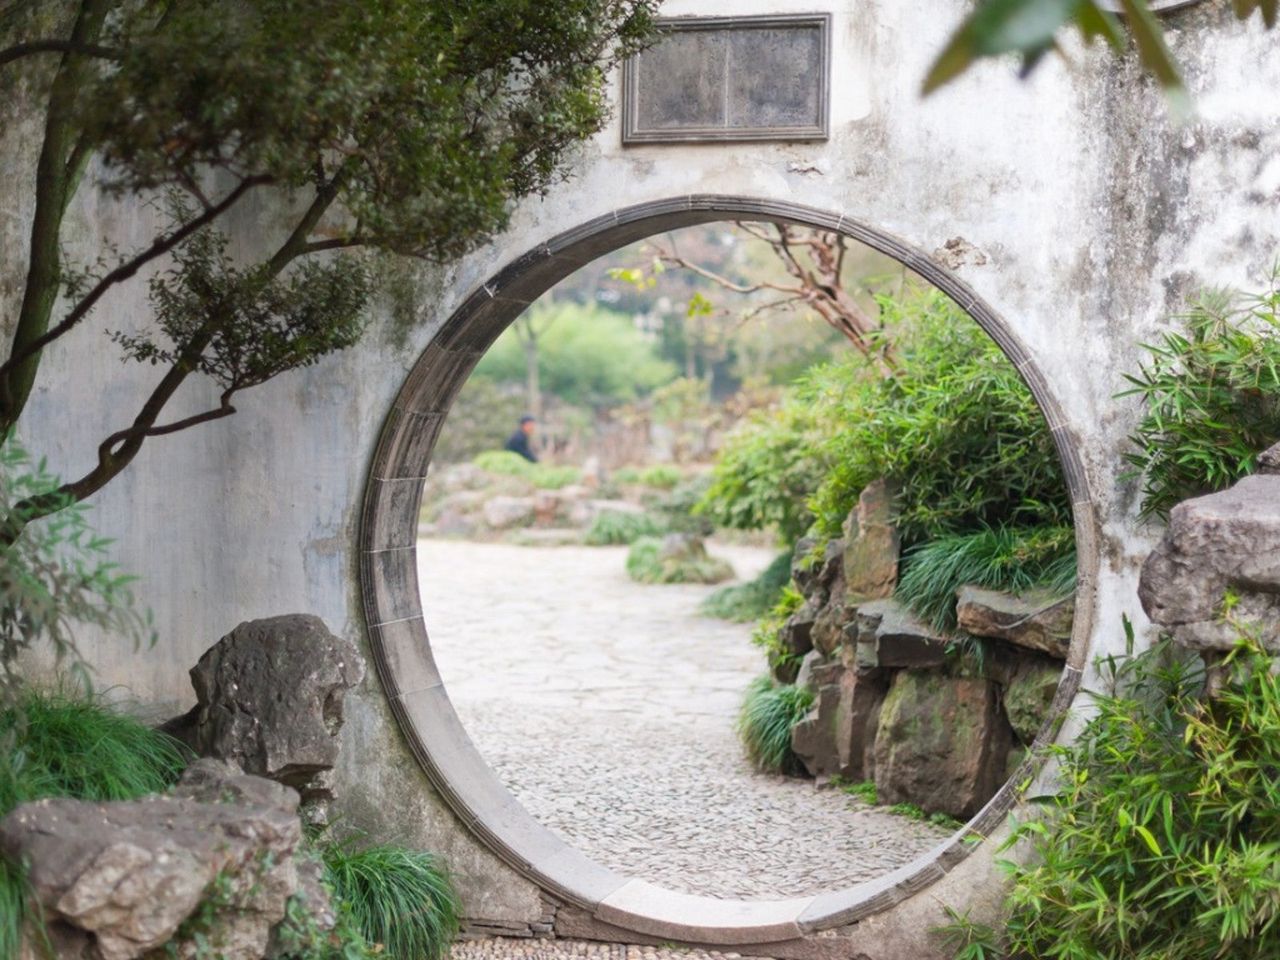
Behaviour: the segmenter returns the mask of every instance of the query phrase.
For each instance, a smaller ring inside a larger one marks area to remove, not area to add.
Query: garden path
[[[750,626],[701,617],[697,605],[714,587],[637,585],[624,573],[625,547],[535,547],[423,539],[419,544],[419,569],[425,615],[439,669],[452,701],[478,749],[524,806],[538,819],[583,853],[621,873],[692,893],[731,898],[762,899],[805,895],[857,883],[902,865],[937,843],[946,831],[868,806],[840,791],[815,789],[813,782],[758,773],[745,761],[733,728],[746,684],[764,668],[760,651],[749,643]],[[767,549],[712,544],[712,552],[728,558],[742,578],[754,576],[772,557]]]

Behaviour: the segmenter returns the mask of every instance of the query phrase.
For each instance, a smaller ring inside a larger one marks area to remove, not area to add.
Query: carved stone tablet
[[[828,138],[829,62],[830,15],[823,14],[767,16],[678,18],[661,21],[662,39],[624,64],[623,143],[751,140],[820,140]]]

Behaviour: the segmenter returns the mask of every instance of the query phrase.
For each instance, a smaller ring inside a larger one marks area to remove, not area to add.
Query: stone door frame
[[[1019,790],[1038,770],[1037,750],[965,828],[907,866],[852,887],[777,901],[728,901],[684,894],[620,875],[592,861],[536,821],[507,790],[474,747],[451,704],[433,660],[419,594],[415,547],[422,486],[436,437],[458,390],[488,347],[527,306],[557,282],[598,257],[643,238],[674,229],[723,220],[754,220],[834,230],[892,257],[948,295],[992,337],[1018,369],[1043,412],[1054,439],[1074,508],[1078,556],[1077,610],[1069,659],[1037,746],[1053,740],[1078,689],[1095,616],[1099,556],[1097,520],[1080,455],[1052,389],[1011,327],[961,279],[912,245],[855,218],[791,203],[736,196],[693,195],[623,207],[558,235],[514,260],[480,287],[446,321],[411,370],[383,424],[369,471],[359,535],[359,579],[371,653],[392,711],[415,758],[456,815],[492,851],[555,900],[578,907],[603,924],[645,936],[698,944],[762,944],[788,940],[851,923],[884,911],[923,890],[969,856],[994,856],[991,834],[1003,824]]]

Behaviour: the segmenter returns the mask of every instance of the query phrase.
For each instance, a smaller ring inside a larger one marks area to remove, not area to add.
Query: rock
[[[799,609],[788,618],[779,630],[778,637],[778,644],[791,655],[790,661],[773,665],[773,671],[775,678],[784,683],[792,682],[798,675],[798,671],[792,664],[795,659],[803,658],[813,651],[812,630],[816,618],[819,611],[812,601],[806,601]]]
[[[1228,651],[1234,646],[1240,630],[1221,620],[1224,600],[1229,591],[1239,597],[1232,614],[1237,621],[1254,625],[1264,646],[1280,652],[1280,474],[1266,473],[1246,477],[1227,490],[1185,501],[1173,508],[1164,537],[1143,565],[1138,592],[1143,606],[1152,621],[1166,628],[1177,643],[1201,651]]]
[[[813,706],[808,714],[791,729],[791,749],[800,760],[806,771],[815,778],[827,777],[840,772],[840,757],[837,742],[837,726],[840,695],[840,686],[828,683],[818,689]]]
[[[0,850],[16,861],[28,863],[32,896],[49,925],[64,943],[89,940],[90,954],[105,960],[131,960],[167,944],[189,917],[197,930],[225,960],[256,960],[266,953],[273,927],[284,917],[287,901],[301,889],[295,855],[303,837],[296,792],[271,781],[244,775],[232,765],[198,760],[171,795],[157,795],[130,802],[94,803],[68,799],[45,800],[19,806],[0,822]],[[172,955],[189,958],[198,955],[193,942],[175,943]]]
[[[875,742],[879,718],[889,685],[890,675],[887,671],[860,671],[847,668],[840,678],[840,696],[836,721],[836,741],[839,754],[839,770],[842,776],[851,781],[871,780],[874,776],[875,764]]]
[[[856,626],[856,662],[864,667],[925,669],[942,666],[947,662],[952,639],[940,634],[918,618],[897,601],[892,599],[883,599],[859,604],[853,622]],[[846,639],[851,631],[846,630]]]
[[[1061,660],[1066,659],[1070,644],[1074,612],[1074,593],[1063,598],[1044,591],[1029,591],[1019,596],[966,584],[957,591],[957,621],[959,628],[973,636],[1001,640],[1020,647],[1045,653]]]
[[[820,651],[810,650],[802,659],[794,681],[795,685],[799,687],[809,687],[816,692],[819,684],[814,681],[813,672],[816,665],[823,663],[824,658]]]
[[[433,534],[447,536],[472,536],[480,525],[480,512],[485,501],[485,496],[481,491],[462,490],[446,496],[434,504],[426,514]]]
[[[948,676],[943,670],[898,670],[879,714],[874,750],[876,789],[882,803],[911,802],[930,812],[940,812],[963,819],[974,815],[1001,786],[1014,733],[1001,712],[994,684],[981,678]]]
[[[1003,688],[1002,703],[1008,721],[1021,743],[1029,748],[1044,723],[1062,677],[1062,663],[1043,657],[1025,656],[1014,669],[1010,678]]]
[[[814,648],[826,655],[832,655],[841,645],[844,635],[844,627],[851,616],[843,601],[844,592],[842,588],[842,580],[838,578],[829,593],[829,599],[815,617],[810,633]]]
[[[900,546],[898,534],[893,522],[895,514],[894,493],[885,480],[878,480],[867,486],[859,496],[858,504],[846,522],[842,568],[847,603],[891,597],[897,583]]]
[[[249,773],[272,779],[297,789],[308,804],[333,798],[327,781],[337,759],[345,693],[364,678],[364,663],[354,644],[329,632],[319,617],[295,614],[242,623],[207,651],[190,673],[198,704],[189,713],[166,724],[165,730],[185,742],[197,755],[233,761]]]
[[[669,533],[663,537],[658,559],[664,570],[671,573],[660,582],[671,583],[698,583],[711,584],[720,583],[734,578],[734,571],[728,562],[710,555],[702,538],[689,533]]]
[[[822,565],[815,563],[811,556],[820,543],[813,537],[802,537],[796,543],[792,553],[791,570],[792,580],[799,592],[806,597],[811,597],[816,593],[820,570]]]
[[[1257,473],[1267,475],[1275,475],[1280,474],[1280,443],[1277,443],[1257,456]]]
[[[532,523],[535,519],[536,507],[534,498],[501,495],[492,497],[485,502],[481,512],[486,525],[493,529],[503,530]]]

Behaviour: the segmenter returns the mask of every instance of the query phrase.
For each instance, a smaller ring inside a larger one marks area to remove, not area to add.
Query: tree
[[[599,129],[606,115],[603,73],[648,37],[657,0],[376,0],[258,0],[212,4],[186,0],[17,0],[0,9],[0,96],[41,113],[43,127],[25,279],[18,316],[3,318],[14,334],[0,373],[0,436],[9,438],[32,393],[44,348],[90,320],[105,294],[147,272],[152,313],[150,327],[113,335],[126,357],[160,367],[160,379],[132,420],[101,442],[93,469],[57,489],[16,502],[0,523],[0,541],[12,543],[29,521],[89,497],[125,469],[146,441],[233,414],[236,394],[357,342],[373,287],[373,257],[398,254],[438,262],[458,257],[504,227],[514,200],[544,191],[558,178],[568,149]],[[148,244],[93,267],[62,262],[63,217],[96,157],[104,174],[104,188],[124,197],[163,198],[166,224]],[[233,261],[219,224],[248,196],[265,191],[276,193],[290,217],[269,253],[248,264]],[[217,407],[165,423],[163,412],[185,382],[197,373],[214,379],[223,390]]]
[[[933,64],[923,84],[926,95],[961,75],[978,59],[1009,54],[1021,56],[1024,77],[1051,51],[1061,52],[1060,36],[1065,30],[1076,29],[1088,43],[1101,36],[1116,52],[1125,49],[1126,32],[1135,44],[1144,67],[1154,75],[1176,102],[1186,98],[1180,71],[1168,49],[1158,21],[1145,0],[1119,0],[1123,21],[1107,10],[1101,0],[978,0],[972,13],[963,22]],[[1236,17],[1243,20],[1260,11],[1267,28],[1274,28],[1280,16],[1280,0],[1231,0]]]

